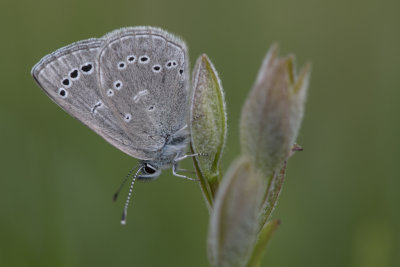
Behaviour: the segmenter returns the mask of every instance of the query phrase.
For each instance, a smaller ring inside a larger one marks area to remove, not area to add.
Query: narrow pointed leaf
[[[267,222],[263,227],[259,234],[257,242],[255,247],[254,248],[252,256],[248,265],[248,267],[260,267],[261,265],[261,261],[265,251],[265,249],[271,238],[273,234],[278,228],[280,224],[280,220],[274,220]]]
[[[259,222],[261,227],[269,220],[271,215],[277,204],[279,196],[280,195],[284,180],[286,171],[286,162],[284,162],[284,163],[280,170],[276,171],[271,179],[269,179],[268,184],[266,191],[264,203],[262,208],[260,214]]]

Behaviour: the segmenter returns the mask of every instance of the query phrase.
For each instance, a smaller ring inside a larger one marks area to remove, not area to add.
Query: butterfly
[[[188,120],[189,108],[189,70],[188,55],[185,41],[161,29],[152,27],[129,27],[113,31],[100,38],[95,38],[79,41],[59,49],[41,59],[32,69],[32,76],[40,87],[55,103],[72,116],[76,118],[118,149],[139,160],[139,167],[133,179],[127,201],[129,200],[135,179],[153,179],[158,177],[163,169],[172,168],[173,174],[179,177],[192,179],[177,173],[178,162],[189,156],[185,154],[189,140]]]

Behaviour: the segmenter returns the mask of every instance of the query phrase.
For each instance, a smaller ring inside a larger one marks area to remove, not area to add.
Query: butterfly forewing
[[[79,120],[97,133],[114,146],[128,154],[135,157],[145,159],[149,156],[144,151],[136,147],[134,142],[125,133],[125,129],[118,124],[118,119],[106,104],[100,92],[98,77],[98,65],[97,56],[103,43],[103,39],[90,39],[75,43],[60,49],[45,57],[33,67],[32,74],[35,80],[50,98],[68,113]]]
[[[112,111],[121,126],[134,142],[148,153],[156,157],[165,143],[167,138],[179,130],[185,125],[188,105],[187,73],[188,61],[184,42],[160,29],[144,27],[136,27],[134,28],[126,28],[115,31],[103,37],[105,41],[98,56],[101,93],[105,103]]]

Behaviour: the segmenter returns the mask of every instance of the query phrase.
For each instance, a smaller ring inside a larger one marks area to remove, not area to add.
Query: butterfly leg
[[[189,157],[194,157],[200,155],[196,153],[194,154],[188,154],[181,156],[175,158],[174,161],[177,162],[178,162]]]
[[[195,174],[196,172],[192,170],[178,168],[175,170],[178,172],[183,172]]]
[[[179,174],[177,173],[178,165],[176,164],[175,163],[172,167],[172,171],[174,176],[181,178],[187,179],[193,181],[199,181],[199,179],[191,178],[184,175]]]

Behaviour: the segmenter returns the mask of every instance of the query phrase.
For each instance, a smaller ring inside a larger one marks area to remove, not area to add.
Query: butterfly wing
[[[116,30],[103,37],[105,41],[98,56],[101,93],[107,105],[112,111],[136,145],[147,152],[158,156],[168,137],[180,130],[186,123],[188,104],[188,91],[187,87],[188,77],[188,62],[187,49],[184,42],[172,35],[158,28],[146,27],[135,27]]]
[[[131,140],[129,135],[126,135],[125,130],[119,123],[113,112],[108,108],[100,92],[98,77],[98,67],[97,56],[104,41],[101,39],[90,39],[78,42],[62,48],[46,56],[32,68],[32,75],[38,84],[51,99],[68,113],[79,120],[93,130],[111,144],[126,153],[134,157],[141,159],[153,158],[148,153],[134,146],[135,143]]]

